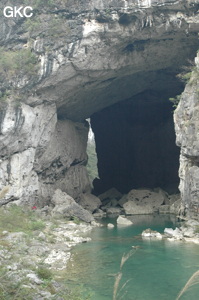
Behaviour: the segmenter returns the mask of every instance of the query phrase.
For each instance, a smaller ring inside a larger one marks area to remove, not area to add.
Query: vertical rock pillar
[[[7,107],[1,110],[0,115],[0,205],[15,201],[19,203],[30,205],[44,205],[49,203],[54,192],[58,188],[75,198],[81,193],[90,191],[90,185],[85,165],[87,160],[86,150],[88,133],[88,123],[77,123],[67,120],[57,120],[57,110],[55,104],[43,104],[32,107],[23,103],[17,107],[13,101],[9,101]]]
[[[184,92],[182,93],[180,101],[176,110],[175,109],[174,117],[176,136],[176,143],[181,149],[179,174],[180,178],[180,184],[179,188],[181,193],[182,201],[182,209],[185,214],[189,217],[199,219],[199,88],[198,90],[199,82],[199,57],[196,57],[195,61],[196,65],[191,73],[191,77],[185,88]]]

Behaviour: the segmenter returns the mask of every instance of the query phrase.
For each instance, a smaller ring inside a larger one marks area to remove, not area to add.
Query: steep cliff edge
[[[198,217],[199,213],[199,91],[198,87],[199,79],[199,55],[195,59],[196,66],[194,67],[189,80],[184,91],[181,96],[180,101],[174,115],[176,136],[176,140],[177,144],[181,149],[179,174],[180,178],[180,189],[182,200],[182,212],[187,213],[191,217]]]
[[[198,13],[199,1],[118,1],[92,0],[78,1],[74,0],[38,1],[31,1],[27,3],[34,7],[34,16],[29,19],[0,17],[0,53],[2,58],[0,62],[1,103],[0,126],[0,190],[4,191],[0,200],[2,204],[15,200],[31,204],[48,203],[54,191],[59,188],[75,198],[82,192],[90,192],[90,187],[85,166],[87,161],[86,149],[88,126],[84,120],[97,112],[118,102],[130,99],[141,93],[149,91],[168,94],[173,97],[184,89],[175,76],[188,59],[193,59],[199,46],[198,37],[199,22]],[[0,11],[7,5],[20,5],[21,1],[9,1],[3,0],[0,4]]]

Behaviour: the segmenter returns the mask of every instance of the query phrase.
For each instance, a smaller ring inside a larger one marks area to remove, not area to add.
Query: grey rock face
[[[199,139],[198,135],[199,129],[199,113],[198,90],[198,82],[199,78],[198,74],[199,70],[199,61],[198,56],[195,60],[196,66],[186,87],[182,95],[179,103],[174,115],[176,135],[176,139],[177,145],[181,147],[180,166],[179,172],[180,180],[180,184],[179,188],[181,193],[182,203],[182,208],[181,206],[182,213],[188,213],[189,217],[198,218],[199,214],[199,168],[198,164],[199,158]]]
[[[66,120],[62,121],[57,121],[56,109],[55,105],[40,105],[33,108],[23,103],[20,108],[14,108],[10,102],[1,119],[0,149],[1,153],[0,168],[0,190],[7,188],[3,196],[0,200],[2,204],[15,200],[31,205],[38,205],[49,201],[55,189],[60,188],[75,198],[82,192],[86,192],[90,191],[90,184],[85,166],[87,157],[86,154],[87,134],[88,130],[87,124],[75,123]]]
[[[60,189],[76,199],[80,193],[90,193],[90,185],[85,167],[86,161],[86,145],[88,129],[83,120],[106,107],[123,100],[128,99],[139,93],[157,86],[160,90],[164,90],[164,84],[168,74],[173,74],[188,58],[192,58],[198,46],[198,23],[197,8],[198,0],[188,1],[119,1],[106,0],[96,1],[72,1],[54,1],[53,9],[49,6],[37,10],[36,20],[41,26],[34,31],[29,28],[25,18],[20,21],[16,18],[12,20],[1,17],[0,22],[1,27],[0,38],[1,45],[7,50],[21,50],[27,48],[35,55],[38,62],[38,72],[30,78],[20,70],[19,74],[1,82],[1,90],[8,89],[11,93],[7,102],[7,108],[1,108],[0,117],[0,191],[4,191],[0,196],[0,205],[13,201],[18,201],[31,205],[45,204],[49,202],[55,190]],[[193,195],[192,204],[198,196],[197,165],[187,157],[197,157],[197,151],[196,131],[193,126],[188,126],[189,132],[193,135],[194,150],[188,146],[182,145],[183,151],[181,161],[181,189],[184,203],[188,201],[189,194]],[[17,108],[14,99],[10,86],[16,88],[20,104]],[[187,131],[187,138],[183,137],[183,141],[191,142]],[[5,4],[5,1],[1,1],[0,6],[1,12]],[[58,22],[58,29],[53,26],[53,20]],[[183,114],[183,108],[178,110]],[[56,34],[52,34],[53,28]],[[21,3],[17,0],[16,5]],[[181,139],[179,134],[179,144]]]
[[[43,105],[33,108],[23,103],[21,107],[15,108],[12,103],[9,103],[7,109],[4,111],[0,121],[1,126],[0,143],[1,158],[0,163],[0,189],[2,189],[6,186],[9,186],[9,189],[1,201],[4,203],[14,200],[18,200],[26,202],[34,203],[36,195],[39,190],[39,184],[38,175],[34,168],[34,161],[37,155],[37,149],[45,149],[55,129],[56,120],[56,109],[54,105]]]

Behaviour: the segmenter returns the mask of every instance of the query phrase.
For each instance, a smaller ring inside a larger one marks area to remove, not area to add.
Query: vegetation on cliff
[[[25,75],[30,76],[35,74],[38,69],[37,67],[37,63],[38,61],[36,56],[29,48],[25,49],[15,50],[8,50],[2,47],[0,49],[0,77],[1,81],[6,80],[8,80],[13,77],[18,77],[21,75]]]
[[[21,81],[28,83],[30,79],[36,76],[38,71],[38,59],[36,55],[32,52],[30,48],[24,48],[17,50],[9,50],[3,47],[0,47],[0,81],[1,85],[0,92],[0,102],[2,103],[6,101],[7,97],[13,94],[14,99],[17,100],[17,91],[19,87]],[[23,96],[20,96],[21,101],[22,100]]]

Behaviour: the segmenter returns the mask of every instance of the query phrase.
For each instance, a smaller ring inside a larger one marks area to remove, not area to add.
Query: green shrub
[[[29,226],[30,230],[36,231],[37,230],[41,230],[45,228],[45,225],[43,221],[39,220],[34,220],[36,221],[31,221]]]
[[[35,75],[38,69],[38,61],[36,55],[32,53],[30,49],[22,49],[14,51],[15,50],[7,50],[2,47],[0,47],[0,74],[1,80],[4,79],[11,79],[9,78],[15,77],[19,75],[26,75],[30,76]]]
[[[53,276],[53,275],[50,269],[47,268],[43,266],[42,266],[38,268],[37,271],[37,275],[38,275],[40,279],[47,280],[51,280]]]
[[[186,83],[190,80],[192,73],[192,71],[188,72],[184,72],[177,75],[178,78],[182,81]]]
[[[59,16],[55,15],[50,15],[46,17],[48,18],[44,20],[42,16],[38,14],[33,17],[26,20],[24,24],[24,27],[27,32],[29,32],[30,37],[31,36],[42,36],[54,38],[61,37],[66,35],[69,33],[70,29],[64,19]]]
[[[170,100],[173,104],[173,108],[176,109],[179,103],[181,97],[181,93],[180,95],[177,95],[173,98],[169,98],[169,102]]]

